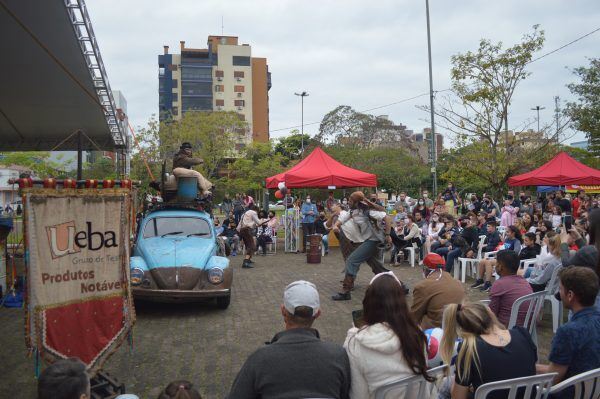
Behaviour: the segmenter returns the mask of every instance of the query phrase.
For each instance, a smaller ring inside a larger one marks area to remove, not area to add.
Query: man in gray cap
[[[321,315],[319,294],[314,284],[301,280],[289,284],[285,289],[281,309],[285,330],[277,333],[267,346],[260,348],[249,356],[235,379],[228,397],[232,399],[242,399],[259,398],[264,399],[277,398],[281,399],[292,398],[349,398],[350,380],[350,367],[347,355],[342,346],[333,343],[321,341],[318,331],[312,328],[313,321]]]

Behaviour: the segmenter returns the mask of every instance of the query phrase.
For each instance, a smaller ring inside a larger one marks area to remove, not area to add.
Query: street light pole
[[[540,110],[544,110],[545,108],[546,107],[542,107],[538,105],[534,108],[531,108],[531,110],[537,111],[537,131],[539,134],[540,130],[540,118],[539,116]]]
[[[304,97],[310,96],[308,95],[310,94],[305,91],[301,92],[303,93],[293,93],[297,96],[301,96],[301,157],[303,157],[304,151],[304,143],[303,139],[304,137],[304,133],[303,126],[304,128],[303,117],[303,103]]]
[[[431,169],[433,177],[433,185],[432,189],[434,196],[437,195],[437,161],[436,140],[434,116],[434,98],[432,74],[431,40],[429,10],[429,0],[426,0],[426,11],[427,29],[428,51],[429,74],[430,96],[430,107],[431,129],[431,153],[432,167]]]

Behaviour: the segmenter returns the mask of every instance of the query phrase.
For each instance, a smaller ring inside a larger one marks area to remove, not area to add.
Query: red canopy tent
[[[266,187],[272,189],[277,189],[280,182],[285,182],[286,187],[291,188],[309,187],[314,188],[324,188],[336,186],[336,188],[353,187],[377,187],[377,178],[375,174],[368,173],[348,167],[340,163],[331,157],[318,146],[313,152],[295,166],[285,172],[266,178]]]
[[[575,160],[565,152],[561,152],[550,161],[536,169],[527,173],[508,178],[508,186],[540,186],[544,185],[553,186],[563,186],[577,184],[582,185],[596,185],[600,184],[600,171],[596,169],[589,167]]]

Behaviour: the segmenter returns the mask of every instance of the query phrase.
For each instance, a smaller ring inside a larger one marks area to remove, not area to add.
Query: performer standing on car
[[[203,164],[205,162],[200,158],[192,158],[192,147],[189,142],[185,142],[180,146],[180,150],[175,155],[173,159],[173,174],[177,177],[196,177],[198,181],[198,185],[202,191],[203,196],[207,196],[211,194],[212,183],[205,178],[200,172],[191,169],[192,166]]]
[[[349,203],[350,211],[346,214],[341,214],[333,227],[334,232],[339,232],[341,227],[346,223],[353,222],[356,227],[356,238],[361,244],[346,258],[345,277],[342,283],[342,291],[331,298],[334,300],[350,300],[351,296],[350,292],[354,285],[354,281],[362,263],[379,256],[379,245],[385,242],[391,246],[390,227],[391,229],[391,219],[384,211],[380,211],[381,207],[367,200],[363,192],[357,191],[352,193],[349,199]]]

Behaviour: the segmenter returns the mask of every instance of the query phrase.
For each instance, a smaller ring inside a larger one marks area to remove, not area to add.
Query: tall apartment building
[[[419,155],[424,163],[431,163],[431,128],[424,128],[422,133],[413,133],[411,136],[412,139],[417,145]],[[436,133],[436,148],[437,160],[441,156],[443,149],[444,140],[444,136],[440,133]]]
[[[206,49],[187,48],[184,41],[180,41],[180,54],[169,54],[169,46],[164,46],[164,53],[158,56],[159,72],[159,119],[164,120],[169,118],[180,119],[185,112],[194,111],[233,111],[241,115],[248,124],[248,129],[242,136],[242,144],[247,144],[253,141],[265,142],[269,141],[269,119],[268,92],[271,87],[271,75],[269,71],[266,58],[252,57],[250,45],[238,43],[238,36],[209,36]]]

